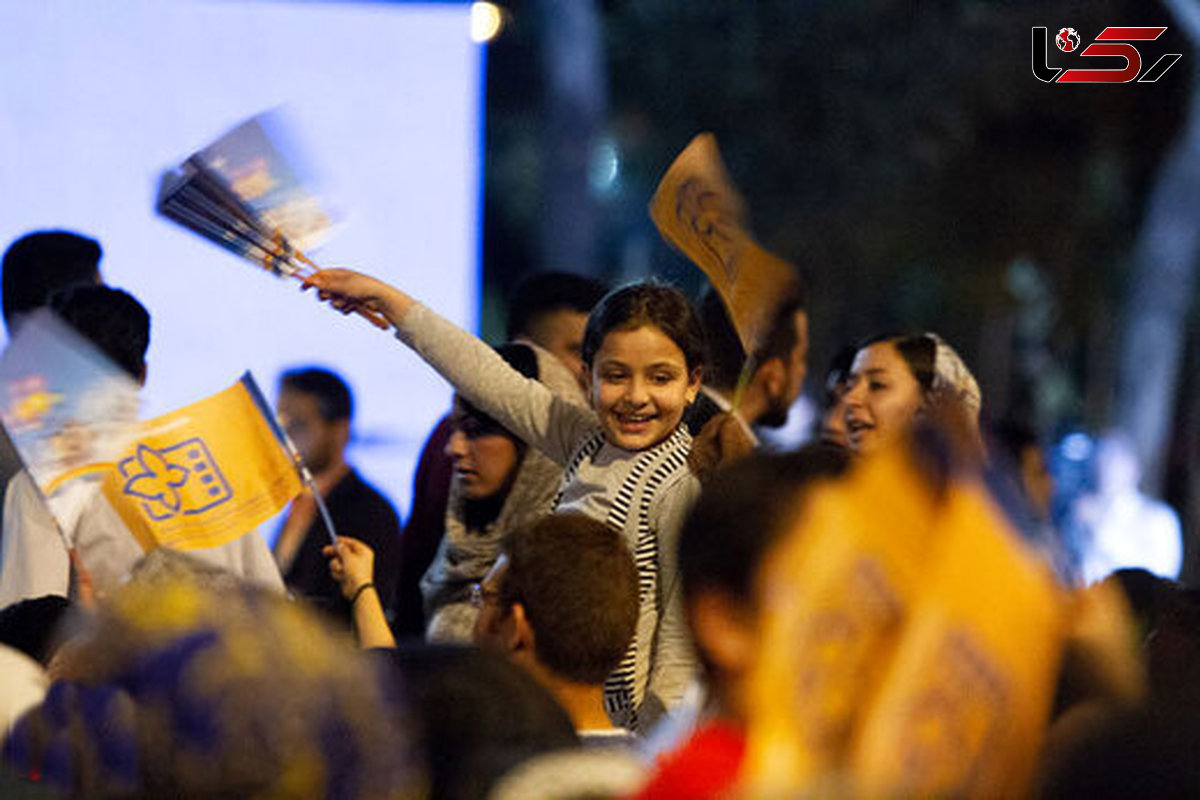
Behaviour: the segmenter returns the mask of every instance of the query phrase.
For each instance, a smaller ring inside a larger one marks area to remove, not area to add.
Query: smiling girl
[[[681,422],[683,413],[699,392],[704,354],[703,331],[689,303],[678,291],[661,285],[639,284],[618,289],[602,299],[588,318],[582,351],[590,409],[571,404],[508,366],[491,348],[393,287],[371,277],[346,270],[324,270],[308,279],[322,298],[344,313],[364,307],[383,315],[396,329],[396,335],[448,380],[464,398],[566,469],[555,510],[581,512],[622,532],[635,557],[639,575],[639,617],[635,639],[623,662],[606,684],[606,706],[617,725],[643,728],[679,699],[693,676],[694,664],[684,620],[675,549],[682,518],[699,492],[699,482],[686,466],[692,439]]]

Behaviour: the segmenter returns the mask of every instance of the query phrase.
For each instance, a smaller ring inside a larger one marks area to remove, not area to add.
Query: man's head
[[[329,370],[313,367],[305,367],[286,371],[280,376],[279,387],[278,414],[286,432],[295,445],[305,463],[314,474],[319,475],[342,463],[344,450],[349,441],[351,420],[353,412],[353,399],[349,388],[343,379]]]
[[[747,384],[751,390],[761,395],[760,411],[748,423],[770,427],[781,427],[786,423],[789,409],[801,393],[807,368],[808,342],[808,319],[801,290],[797,291],[781,303],[772,326],[753,358],[753,371]],[[709,289],[701,299],[700,310],[710,351],[710,363],[706,375],[706,383],[728,396],[733,396],[746,361],[745,352],[723,302],[715,291]]]
[[[51,295],[60,290],[77,285],[94,285],[100,283],[99,264],[102,254],[99,243],[90,238],[66,231],[39,231],[24,235],[12,243],[3,256],[3,273],[0,281],[2,292],[2,311],[6,328],[12,335],[23,316],[46,305]]]
[[[583,382],[583,368],[580,353],[588,314],[605,293],[605,287],[593,279],[569,273],[547,272],[530,275],[517,285],[510,299],[507,339],[511,341],[523,338],[531,341],[555,355]]]
[[[98,285],[79,285],[55,293],[47,300],[49,308],[139,383],[144,383],[146,374],[146,355],[150,338],[150,316],[144,306],[130,294],[122,290]]]
[[[848,468],[849,456],[843,449],[818,443],[789,454],[754,454],[713,475],[684,523],[679,542],[679,562],[685,602],[694,641],[701,660],[707,668],[716,695],[731,713],[738,713],[744,683],[760,650],[759,583],[762,566],[771,552],[800,518],[806,492],[817,480],[838,477]]]
[[[637,571],[630,552],[618,533],[599,522],[578,514],[553,514],[532,525],[515,530],[502,544],[500,559],[481,585],[481,610],[475,626],[475,640],[480,645],[499,650],[537,675],[540,669],[565,682],[599,686],[618,665],[634,635],[638,609]]]

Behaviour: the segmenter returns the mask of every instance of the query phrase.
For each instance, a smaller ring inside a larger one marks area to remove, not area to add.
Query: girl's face
[[[463,495],[470,500],[481,500],[491,497],[509,485],[510,479],[519,465],[519,452],[513,440],[500,429],[494,429],[463,410],[457,403],[451,415],[452,432],[445,447],[445,453],[451,460]]]
[[[594,357],[589,377],[589,399],[598,416],[607,441],[616,446],[629,450],[642,450],[657,444],[670,435],[678,425],[687,406],[695,399],[700,386],[700,369],[689,372],[683,351],[657,327],[644,326],[630,330],[619,330],[608,333]]]
[[[886,341],[870,345],[858,351],[851,368],[844,397],[845,421],[850,449],[858,453],[871,452],[894,440],[907,430],[923,403],[923,393],[919,383],[892,342]]]

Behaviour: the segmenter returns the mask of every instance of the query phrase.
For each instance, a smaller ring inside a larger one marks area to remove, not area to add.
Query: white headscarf
[[[936,391],[949,391],[962,401],[972,412],[975,417],[979,416],[981,408],[981,392],[977,382],[957,352],[938,335],[927,331],[924,335],[930,338],[936,344],[932,390]]]

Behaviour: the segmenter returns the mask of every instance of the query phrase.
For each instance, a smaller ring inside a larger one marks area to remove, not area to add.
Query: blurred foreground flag
[[[865,709],[863,700],[877,683],[925,577],[936,510],[934,489],[908,463],[908,453],[898,448],[864,461],[843,480],[817,485],[808,495],[800,522],[764,565],[764,642],[751,689],[751,723],[745,768],[747,784],[755,797],[791,794],[796,786],[811,790],[841,768],[849,743]]]
[[[752,692],[748,747],[742,780],[749,796],[1013,797],[1026,796],[1048,716],[1067,629],[1067,602],[1050,569],[1019,538],[984,489],[973,478],[924,468],[904,447],[864,459],[845,480],[812,489],[798,524],[768,564],[765,600],[765,643]]]
[[[142,424],[136,441],[115,464],[103,483],[103,492],[146,552],[162,545],[183,550],[212,548],[240,537],[273,515],[300,492],[301,484],[295,465],[251,375],[247,372],[237,383],[216,395]]]
[[[1024,545],[979,484],[953,483],[945,500],[933,536],[938,552],[932,554],[922,595],[913,607],[879,692],[867,711],[849,764],[856,788],[867,796],[1019,797],[1027,795],[1049,716],[1067,629],[1066,595],[1056,584],[1049,567]]]
[[[725,304],[745,352],[751,356],[759,350],[777,315],[780,306],[799,290],[799,277],[793,266],[762,248],[749,233],[744,202],[722,162],[715,138],[710,132],[695,137],[671,165],[661,181],[650,204],[650,215],[663,238],[697,265],[709,279]]]

